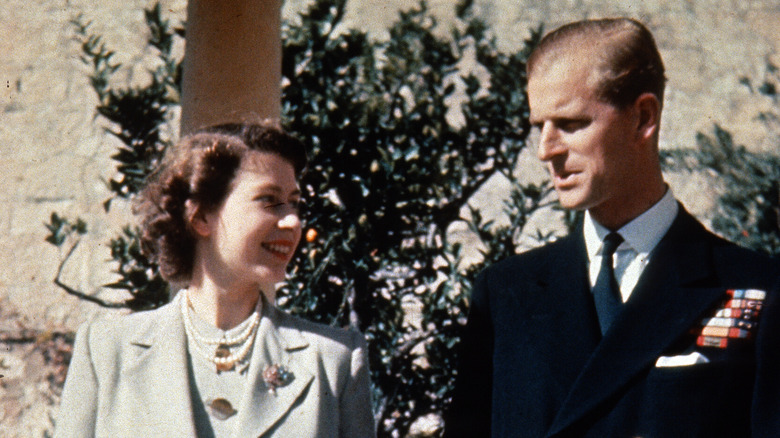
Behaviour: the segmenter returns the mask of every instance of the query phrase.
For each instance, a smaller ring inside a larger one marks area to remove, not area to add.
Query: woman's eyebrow
[[[273,192],[276,194],[283,194],[284,192],[281,186],[271,183],[262,184],[254,189],[254,192],[258,195],[262,194],[269,191]],[[300,196],[302,192],[299,188],[297,188],[289,194],[291,195],[296,195]]]

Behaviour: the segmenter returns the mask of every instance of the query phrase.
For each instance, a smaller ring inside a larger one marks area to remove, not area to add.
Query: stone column
[[[262,118],[278,118],[280,114],[281,46],[280,24],[281,18],[281,0],[189,0],[187,9],[186,38],[182,85],[181,136],[202,127],[218,123],[255,120]]]

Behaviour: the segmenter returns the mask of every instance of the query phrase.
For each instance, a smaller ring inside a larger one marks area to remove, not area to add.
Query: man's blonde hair
[[[636,20],[625,18],[611,18],[609,19],[585,20],[564,25],[546,35],[532,53],[527,63],[527,72],[529,79],[542,64],[548,64],[558,59],[568,56],[587,60],[592,63],[596,77],[595,91],[597,98],[620,108],[630,105],[642,94],[648,92],[654,94],[662,104],[665,85],[664,66],[652,34],[645,26]]]

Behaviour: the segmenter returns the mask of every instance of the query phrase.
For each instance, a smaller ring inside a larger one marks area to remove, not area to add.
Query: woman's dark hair
[[[185,283],[191,279],[196,239],[191,226],[194,215],[199,212],[209,212],[217,209],[230,192],[232,182],[246,155],[251,152],[262,152],[274,154],[288,161],[294,168],[296,179],[300,177],[308,164],[304,144],[273,123],[255,123],[251,124],[224,124],[205,128],[185,137],[168,151],[162,165],[150,177],[144,189],[136,200],[135,211],[141,218],[141,243],[144,254],[159,266],[160,273],[167,281]]]

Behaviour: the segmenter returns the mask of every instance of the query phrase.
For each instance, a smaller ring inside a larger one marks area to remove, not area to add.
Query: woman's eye
[[[276,196],[270,195],[263,195],[265,196],[260,196],[256,198],[262,207],[267,208],[272,208],[284,204]]]
[[[297,212],[300,212],[303,206],[303,200],[301,199],[296,199],[288,202],[293,209]]]
[[[294,199],[286,202],[282,200],[276,196],[272,195],[265,196],[260,196],[256,198],[262,207],[268,209],[276,209],[284,207],[285,205],[289,205],[294,211],[299,212],[303,202],[301,199]]]

